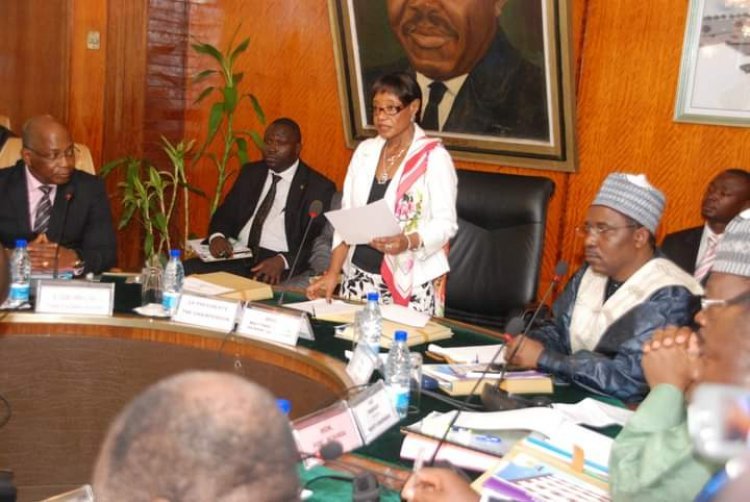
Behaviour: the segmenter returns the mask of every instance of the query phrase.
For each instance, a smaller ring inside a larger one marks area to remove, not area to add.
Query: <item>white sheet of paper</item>
[[[573,404],[556,403],[552,405],[554,409],[561,412],[572,422],[584,424],[595,427],[603,427],[611,425],[617,425],[624,426],[633,414],[633,411],[625,408],[616,407],[591,398],[585,398],[577,403]]]
[[[504,346],[500,344],[496,345],[453,347],[445,348],[435,344],[429,344],[427,350],[435,354],[442,356],[446,356],[456,363],[463,364],[470,364],[479,363],[486,364],[491,362],[497,350]],[[495,360],[496,365],[504,363],[504,353],[501,353]]]
[[[325,299],[319,298],[319,299],[301,302],[284,304],[284,306],[290,308],[306,312],[316,317],[324,317],[327,315],[332,315],[347,314],[351,312],[355,312],[361,309],[362,305],[347,303],[340,300],[332,300],[329,304]]]
[[[425,327],[430,319],[429,315],[422,313],[401,305],[389,304],[380,305],[382,317],[390,321],[409,326],[417,327],[421,328]]]
[[[183,291],[210,296],[216,296],[234,291],[232,289],[217,285],[192,276],[189,276],[184,279],[183,286]]]
[[[331,211],[324,214],[346,243],[350,245],[367,244],[374,238],[392,236],[401,233],[401,228],[384,198],[372,203],[361,207]]]

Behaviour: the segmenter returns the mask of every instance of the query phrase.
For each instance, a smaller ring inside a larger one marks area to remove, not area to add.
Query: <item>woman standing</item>
[[[421,91],[415,79],[409,74],[400,72],[381,76],[374,84],[371,92],[373,117],[378,136],[362,142],[356,150],[349,165],[344,185],[342,208],[360,207],[383,198],[393,210],[402,230],[399,234],[375,238],[367,245],[350,246],[335,232],[331,262],[325,274],[307,289],[308,298],[316,298],[321,290],[329,300],[344,268],[341,296],[365,299],[367,292],[379,292],[384,303],[395,303],[434,315],[442,315],[443,301],[441,292],[435,288],[435,280],[445,275],[449,270],[446,245],[457,229],[456,204],[457,177],[451,158],[439,140],[428,138],[417,124],[421,103]]]

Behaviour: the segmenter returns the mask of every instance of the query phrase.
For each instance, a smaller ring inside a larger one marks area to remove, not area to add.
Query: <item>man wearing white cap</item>
[[[607,177],[587,213],[586,221],[578,229],[584,239],[586,263],[572,278],[553,306],[553,319],[530,331],[526,339],[517,338],[509,345],[508,354],[521,344],[512,362],[523,367],[536,368],[589,389],[616,397],[627,402],[641,401],[648,390],[641,367],[642,344],[651,338],[654,330],[670,325],[682,326],[691,323],[693,295],[703,293],[697,281],[670,261],[657,255],[653,238],[664,208],[664,195],[648,183],[645,176],[614,173]]]
[[[750,378],[748,327],[746,321],[733,325],[726,324],[740,307],[750,302],[750,210],[745,210],[727,225],[723,238],[719,244],[702,303],[702,308],[695,318],[699,328],[696,334],[688,328],[671,327],[656,332],[652,340],[644,346],[643,369],[651,391],[615,441],[610,459],[610,485],[614,500],[692,500],[714,472],[721,467],[697,455],[688,433],[686,405],[693,385],[704,382],[747,386]]]

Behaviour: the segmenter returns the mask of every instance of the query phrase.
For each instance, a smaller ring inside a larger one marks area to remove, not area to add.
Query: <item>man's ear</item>
[[[650,234],[649,230],[645,227],[638,227],[634,232],[634,236],[636,247],[639,249],[649,245]]]
[[[24,146],[21,151],[21,157],[24,162],[25,165],[31,165],[31,152],[27,149]]]

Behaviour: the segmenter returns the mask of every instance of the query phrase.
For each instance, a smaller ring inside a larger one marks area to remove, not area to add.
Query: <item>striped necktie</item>
[[[36,210],[34,227],[33,232],[36,234],[41,234],[46,232],[48,228],[52,207],[50,196],[50,193],[53,187],[49,185],[42,185],[38,188],[44,193],[38,204]]]
[[[708,275],[712,267],[716,257],[717,246],[720,239],[718,235],[711,234],[708,238],[706,251],[700,263],[696,268],[694,274],[695,279],[700,282]]]

